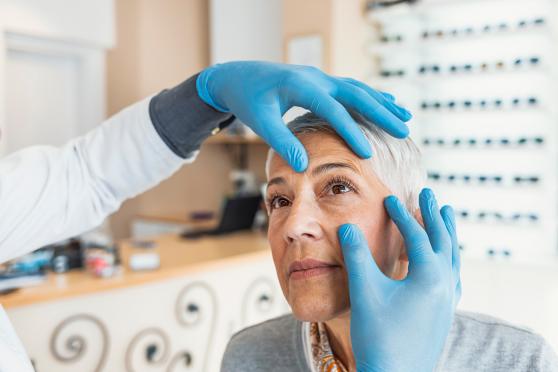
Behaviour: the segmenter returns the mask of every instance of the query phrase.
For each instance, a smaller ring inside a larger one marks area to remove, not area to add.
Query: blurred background
[[[180,83],[211,64],[233,60],[264,60],[317,66],[333,75],[354,77],[397,96],[398,102],[412,111],[411,134],[423,151],[429,186],[456,210],[463,261],[463,296],[459,309],[486,313],[537,330],[558,350],[558,159],[557,2],[553,0],[303,0],[0,0],[0,156],[4,156],[24,147],[37,144],[60,145],[84,133],[132,103]],[[127,202],[97,230],[42,249],[1,266],[0,298],[38,371],[218,371],[223,350],[231,334],[244,327],[290,311],[279,289],[265,236],[266,220],[258,195],[265,180],[264,165],[268,146],[239,123],[205,142],[197,160],[155,188]]]

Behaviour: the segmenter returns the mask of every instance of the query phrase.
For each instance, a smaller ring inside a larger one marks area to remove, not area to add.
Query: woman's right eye
[[[277,196],[272,199],[270,204],[271,208],[272,209],[276,209],[288,206],[290,205],[290,201],[289,200],[285,198],[280,196]]]

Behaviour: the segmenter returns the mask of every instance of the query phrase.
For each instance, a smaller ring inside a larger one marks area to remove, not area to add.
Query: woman
[[[296,173],[271,150],[266,167],[268,182],[266,199],[270,223],[268,236],[280,285],[293,313],[246,329],[233,336],[224,355],[222,371],[344,371],[356,369],[351,339],[349,288],[346,269],[337,235],[338,227],[348,221],[359,226],[366,237],[376,263],[385,276],[394,279],[404,279],[409,269],[407,251],[402,237],[384,209],[384,199],[394,193],[419,220],[418,200],[433,200],[432,192],[426,188],[418,195],[425,175],[420,166],[420,153],[412,140],[394,140],[359,116],[354,116],[375,151],[373,159],[362,159],[354,155],[343,141],[327,123],[311,114],[306,114],[288,125],[306,148],[310,163],[305,173]],[[443,371],[489,370],[494,371],[558,371],[558,361],[554,353],[541,337],[531,332],[483,315],[457,312],[437,368]],[[383,345],[389,349],[394,345]]]

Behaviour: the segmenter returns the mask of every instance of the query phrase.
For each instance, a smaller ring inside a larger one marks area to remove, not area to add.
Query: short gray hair
[[[399,139],[393,137],[367,120],[361,114],[351,113],[356,122],[373,148],[373,156],[369,160],[378,179],[396,196],[405,204],[409,211],[413,212],[418,209],[418,195],[425,182],[425,172],[421,163],[421,152],[411,138]],[[296,118],[287,124],[288,128],[295,134],[322,132],[336,134],[335,130],[324,120],[311,113],[307,113]],[[270,161],[274,153],[273,149],[270,149],[268,155],[265,168],[268,177]]]

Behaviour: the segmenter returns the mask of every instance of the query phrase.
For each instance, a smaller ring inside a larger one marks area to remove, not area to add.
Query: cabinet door
[[[83,134],[101,122],[105,114],[104,93],[104,51],[99,48],[35,37],[7,34],[5,41],[4,80],[3,94],[4,98],[5,120],[2,126],[2,148],[0,155],[7,154],[31,145],[53,145],[58,146],[79,135]]]
[[[190,371],[218,371],[224,350],[232,333],[246,326],[280,315],[288,310],[279,287],[270,255],[266,254],[235,261],[229,264],[214,266],[193,274],[121,289],[110,290],[56,301],[8,309],[8,314],[38,372],[103,371]]]

